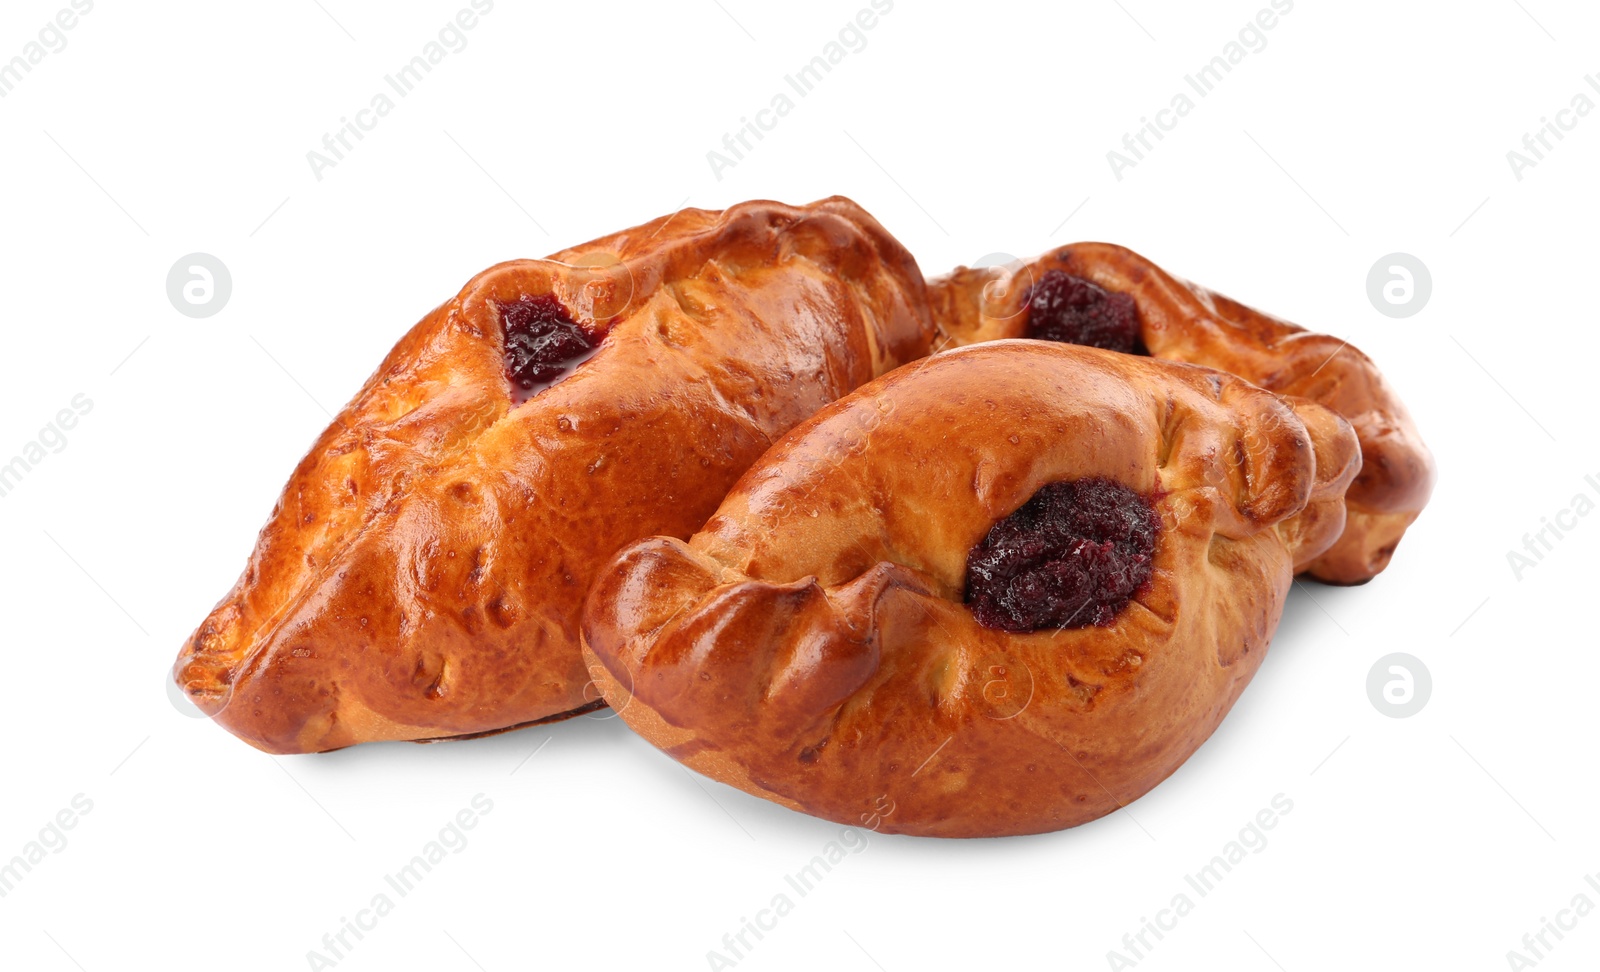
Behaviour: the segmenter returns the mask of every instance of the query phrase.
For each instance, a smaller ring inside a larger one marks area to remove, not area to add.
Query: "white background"
[[[0,504],[4,683],[0,862],[19,852],[79,793],[94,807],[0,903],[0,964],[9,969],[298,969],[477,793],[494,804],[454,853],[339,961],[338,969],[706,968],[723,943],[841,830],[687,774],[614,721],[590,718],[462,744],[364,746],[330,755],[271,758],[175,708],[162,685],[178,646],[235,577],[292,464],[403,330],[487,264],[544,254],[680,208],[847,194],[869,208],[935,273],[999,250],[1026,256],[1080,238],[1122,242],[1191,279],[1359,345],[1402,392],[1440,463],[1439,490],[1386,573],[1365,587],[1296,589],[1264,668],[1220,731],[1183,769],[1129,810],[1054,836],[959,842],[879,837],[832,872],[739,961],[738,969],[1099,968],[1277,793],[1294,802],[1269,839],[1138,962],[1139,969],[1493,969],[1569,902],[1600,867],[1595,811],[1597,515],[1585,518],[1518,580],[1506,555],[1600,480],[1594,409],[1597,111],[1518,181],[1505,155],[1600,73],[1600,11],[1574,0],[1479,0],[1462,4],[1304,1],[1139,165],[1115,179],[1105,156],[1268,4],[1143,1],[968,5],[898,2],[845,60],[720,181],[705,157],[867,2],[498,3],[466,40],[319,182],[305,158],[467,2],[100,3],[0,101],[0,463],[11,458],[81,392],[94,409]],[[1433,298],[1419,315],[1394,321],[1368,303],[1367,270],[1394,250],[1415,254],[1432,270]],[[1367,669],[1396,650],[1418,655],[1432,672],[1433,698],[1414,718],[1387,718],[1367,699]],[[231,302],[205,321],[179,316],[164,293],[169,267],[198,250],[232,269]],[[0,13],[0,60],[17,55],[66,1],[11,0]],[[1600,958],[1600,912],[1556,940],[1539,969],[1592,969]]]

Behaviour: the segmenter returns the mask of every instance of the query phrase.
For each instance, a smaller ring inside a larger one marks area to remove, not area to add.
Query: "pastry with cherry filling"
[[[1041,341],[1001,340],[937,354],[867,384],[796,427],[752,466],[693,538],[656,537],[630,545],[597,576],[583,616],[584,645],[604,697],[644,738],[696,771],[799,811],[884,832],[950,837],[1000,836],[1057,830],[1095,819],[1133,801],[1171,774],[1217,727],[1261,663],[1295,574],[1322,555],[1344,529],[1344,497],[1361,464],[1357,435],[1342,417],[1312,400],[1275,395],[1228,373],[1117,352]]]
[[[322,751],[367,741],[469,736],[570,716],[602,705],[580,658],[578,626],[582,602],[594,572],[628,542],[657,534],[686,537],[710,515],[734,481],[782,433],[851,389],[929,351],[932,330],[922,276],[910,254],[854,203],[838,197],[803,207],[752,201],[721,212],[686,210],[542,260],[520,260],[488,269],[407,333],[294,470],[237,584],[184,644],[173,674],[196,705],[240,738],[272,754]]]
[[[1405,407],[1369,357],[1339,338],[1312,332],[1175,277],[1130,250],[1110,244],[1082,242],[1019,265],[959,270],[930,282],[930,302],[941,333],[940,346],[955,346],[996,339],[1025,338],[1074,344],[1201,365],[1236,374],[1270,391],[1317,400],[1352,422],[1361,444],[1363,465],[1347,496],[1348,520],[1343,537],[1305,570],[1328,583],[1353,584],[1369,580],[1387,566],[1402,536],[1427,503],[1434,481],[1434,463]]]

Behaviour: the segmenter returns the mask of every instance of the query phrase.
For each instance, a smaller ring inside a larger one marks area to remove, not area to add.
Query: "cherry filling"
[[[1109,625],[1151,576],[1160,520],[1146,498],[1124,485],[1102,477],[1046,484],[1018,510],[996,523],[968,556],[965,599],[981,626],[1013,632]]]
[[[500,307],[504,337],[504,359],[514,404],[520,404],[568,374],[594,351],[597,341],[572,319],[558,300],[552,294],[523,298]]]
[[[1140,339],[1141,329],[1137,307],[1131,295],[1109,292],[1091,281],[1054,269],[1043,272],[1028,294],[1030,312],[1025,337],[1093,347],[1133,354],[1147,354]]]

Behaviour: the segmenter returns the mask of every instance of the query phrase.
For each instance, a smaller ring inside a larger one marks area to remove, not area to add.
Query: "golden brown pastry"
[[[688,536],[711,512],[740,473],[786,430],[862,382],[927,353],[932,332],[922,278],[912,257],[870,216],[849,200],[832,198],[803,208],[755,201],[720,212],[687,210],[550,257],[502,264],[483,273],[408,332],[294,471],[238,583],[186,643],[174,668],[177,681],[215,721],[258,748],[277,754],[326,750],[366,741],[464,736],[573,715],[601,704],[579,655],[578,616],[593,573],[627,542],[655,534]]]
[[[664,537],[638,541],[598,575],[584,614],[585,651],[606,699],[649,741],[701,773],[797,810],[886,832],[953,837],[995,836],[1056,830],[1094,819],[1134,800],[1173,772],[1213,731],[1261,663],[1297,566],[1317,557],[1342,531],[1344,493],[1360,464],[1357,439],[1347,422],[1317,403],[1274,395],[1231,375],[1192,366],[1067,345],[1009,339],[935,355],[866,385],[795,428],[754,465],[690,542]]]
[[[1020,266],[958,270],[930,283],[930,299],[944,344],[962,345],[1001,338],[1034,338],[1079,344],[1203,365],[1236,374],[1271,391],[1317,400],[1352,422],[1361,443],[1364,464],[1347,497],[1348,521],[1343,537],[1306,570],[1326,582],[1347,584],[1367,581],[1386,567],[1400,539],[1428,501],[1434,478],[1434,463],[1405,408],[1369,358],[1340,339],[1311,332],[1174,277],[1132,251],[1105,243],[1080,243],[1063,248]]]

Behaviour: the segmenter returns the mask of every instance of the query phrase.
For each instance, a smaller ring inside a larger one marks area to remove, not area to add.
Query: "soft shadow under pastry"
[[[700,532],[687,541],[662,536],[628,546],[597,578],[584,615],[584,645],[607,701],[649,741],[696,771],[796,810],[885,832],[951,837],[1001,836],[1062,829],[1102,816],[1139,797],[1173,772],[1215,729],[1260,665],[1296,570],[1319,557],[1344,529],[1344,493],[1361,464],[1356,437],[1346,420],[1309,399],[1283,398],[1219,371],[1112,352],[1037,341],[1003,340],[938,354],[870,383],[798,426],[752,466]]]

